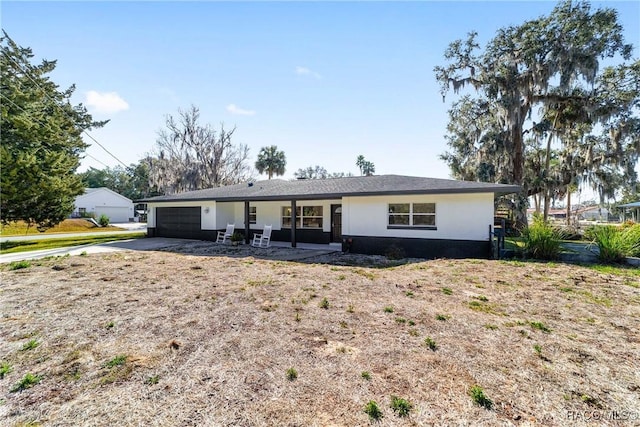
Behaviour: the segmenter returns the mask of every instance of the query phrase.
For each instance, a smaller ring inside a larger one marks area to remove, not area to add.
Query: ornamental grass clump
[[[593,240],[599,250],[598,256],[601,262],[608,263],[622,263],[627,256],[640,256],[640,225],[636,225],[631,227],[622,229],[614,226],[599,226],[592,230]]]
[[[534,214],[533,220],[532,224],[525,229],[522,234],[524,241],[524,256],[532,258],[546,260],[554,260],[558,258],[561,250],[561,242],[563,235],[561,230],[553,226],[539,214]]]

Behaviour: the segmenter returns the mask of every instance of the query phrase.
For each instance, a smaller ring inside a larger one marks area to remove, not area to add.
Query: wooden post
[[[296,209],[297,211],[296,201],[292,199],[291,204],[291,245],[294,249],[297,245],[296,238],[296,232],[297,214]]]

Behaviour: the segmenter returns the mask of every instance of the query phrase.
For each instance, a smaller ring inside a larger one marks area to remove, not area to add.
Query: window
[[[322,229],[323,225],[323,206],[305,206],[296,208],[296,228],[303,228]],[[282,228],[291,228],[291,207],[282,207]]]
[[[249,223],[252,224],[256,224],[257,220],[257,207],[249,207]]]
[[[436,229],[436,224],[435,220],[436,214],[436,207],[435,203],[398,203],[389,205],[388,214],[388,228],[415,228]]]

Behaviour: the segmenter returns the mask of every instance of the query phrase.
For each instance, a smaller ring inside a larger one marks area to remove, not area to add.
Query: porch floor
[[[307,243],[297,242],[297,245],[295,249],[311,250],[315,250],[330,251],[338,252],[342,251],[342,245],[339,243],[321,244]],[[273,247],[291,248],[291,241],[275,241],[271,240],[270,245]]]

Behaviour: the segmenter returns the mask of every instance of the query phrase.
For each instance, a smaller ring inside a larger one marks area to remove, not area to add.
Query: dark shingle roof
[[[397,195],[410,194],[490,193],[497,193],[506,194],[520,191],[520,187],[513,185],[509,185],[431,178],[391,175],[377,175],[373,176],[337,178],[318,180],[296,180],[290,181],[277,179],[238,184],[150,198],[141,201],[145,202],[194,201],[214,200],[219,201],[257,201],[280,200],[312,200],[338,198],[345,196]]]

